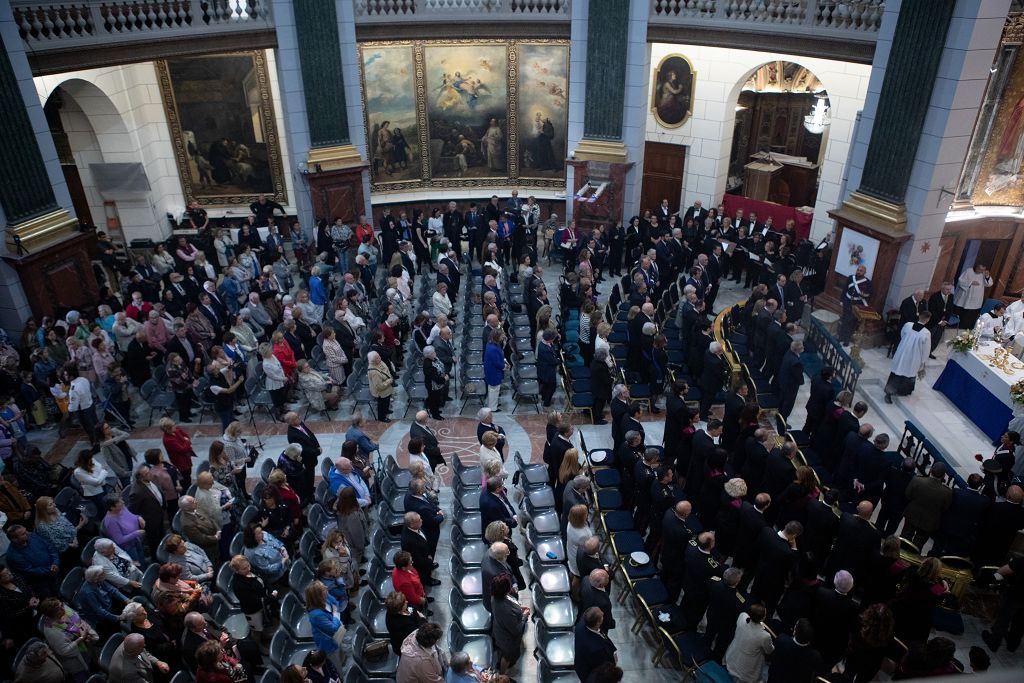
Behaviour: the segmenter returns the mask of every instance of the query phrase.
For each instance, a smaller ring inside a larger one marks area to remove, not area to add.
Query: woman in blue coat
[[[304,594],[307,614],[311,625],[312,635],[316,648],[325,653],[339,671],[344,668],[343,655],[340,648],[340,644],[345,632],[341,619],[341,609],[338,602],[328,591],[327,587],[319,581],[313,581],[306,588]]]
[[[506,364],[503,348],[505,339],[503,332],[499,329],[492,333],[491,340],[487,343],[484,354],[484,367],[485,381],[487,385],[487,406],[493,412],[499,412],[498,404],[501,385],[503,383]]]

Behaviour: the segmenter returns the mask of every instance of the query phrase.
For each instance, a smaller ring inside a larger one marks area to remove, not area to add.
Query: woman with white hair
[[[439,360],[435,349],[431,344],[423,348],[424,385],[427,391],[426,408],[432,418],[438,420],[443,419],[441,412],[445,402],[449,380],[449,376],[443,363]]]
[[[119,631],[119,618],[118,613],[123,606],[129,603],[130,599],[114,586],[105,580],[106,570],[102,567],[93,565],[85,569],[84,575],[85,579],[76,597],[82,616],[94,625],[102,638],[108,637]]]
[[[383,422],[390,422],[390,405],[395,383],[389,367],[382,359],[379,353],[372,351],[367,354],[369,387],[371,395],[377,400],[377,420]]]
[[[431,299],[433,308],[433,314],[435,318],[442,315],[446,316],[450,316],[454,307],[448,296],[448,284],[441,282],[436,284],[436,290],[433,294]]]
[[[279,419],[282,414],[287,396],[288,379],[280,362],[274,354],[274,347],[268,343],[261,343],[257,350],[262,360],[262,364],[265,380],[265,387],[270,394],[275,410],[275,419]]]
[[[178,534],[171,534],[165,540],[163,546],[167,554],[167,562],[173,563],[182,567],[181,578],[203,584],[208,584],[212,582],[214,577],[214,568],[212,563],[204,550],[198,546],[186,540]]]
[[[127,351],[129,345],[134,339],[137,332],[143,328],[143,324],[127,316],[122,310],[114,315],[114,322],[112,326],[112,332],[116,341],[117,348],[123,353]]]
[[[181,661],[179,651],[165,626],[162,618],[157,612],[151,613],[142,603],[132,602],[125,606],[120,615],[120,620],[126,624],[130,633],[142,635],[145,640],[145,648],[152,655],[162,661],[167,662],[172,669],[180,667]]]
[[[337,339],[337,333],[333,327],[325,326],[323,331],[321,347],[325,357],[329,376],[333,382],[340,387],[344,386],[346,378],[346,366],[349,360]]]
[[[143,574],[137,563],[132,560],[130,556],[110,539],[98,538],[94,546],[95,550],[92,560],[92,566],[101,567],[105,572],[105,580],[119,589],[126,591],[136,591],[140,588]]]
[[[341,399],[338,389],[333,387],[326,377],[313,368],[307,360],[298,360],[297,385],[303,396],[313,409],[320,412],[336,410]]]

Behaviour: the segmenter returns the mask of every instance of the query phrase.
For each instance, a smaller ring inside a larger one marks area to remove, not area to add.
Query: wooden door
[[[685,146],[654,142],[645,142],[645,150],[640,211],[657,209],[663,199],[668,199],[671,212],[680,210],[680,199],[684,168]],[[628,220],[629,216],[622,219]]]

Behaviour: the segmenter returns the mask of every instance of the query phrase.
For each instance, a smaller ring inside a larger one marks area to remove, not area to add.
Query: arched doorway
[[[810,69],[793,62],[779,60],[764,64],[752,72],[742,85],[738,94],[726,192],[751,197],[789,206],[814,206],[816,199],[820,165],[823,159],[829,121],[829,100],[824,85]],[[776,162],[781,162],[783,168],[761,183],[756,183],[747,167],[752,161],[766,161],[769,156]]]

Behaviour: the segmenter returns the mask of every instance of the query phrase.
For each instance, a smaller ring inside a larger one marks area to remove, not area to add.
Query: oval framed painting
[[[667,128],[676,128],[682,126],[691,115],[695,92],[695,72],[689,60],[681,54],[670,54],[662,59],[655,70],[653,76],[651,109],[658,124]]]

